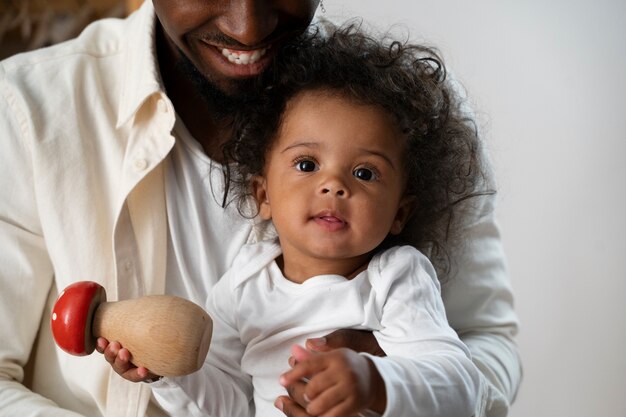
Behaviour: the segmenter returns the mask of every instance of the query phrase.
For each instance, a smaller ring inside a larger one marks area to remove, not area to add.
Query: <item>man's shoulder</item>
[[[0,73],[3,78],[21,77],[23,74],[65,72],[75,63],[88,64],[90,60],[93,64],[106,63],[106,58],[118,56],[131,47],[134,40],[132,28],[135,18],[132,16],[126,19],[112,18],[100,19],[90,24],[75,38],[50,46],[31,51],[19,53],[0,62]]]
[[[125,19],[108,18],[99,20],[86,27],[78,37],[52,46],[16,55],[0,62],[0,99],[4,99],[16,114],[20,113],[24,123],[29,123],[34,120],[59,121],[59,109],[66,109],[67,118],[81,112],[99,112],[98,117],[102,115],[101,106],[108,106],[115,115],[124,99],[139,101],[133,94],[140,83],[155,77],[154,40],[153,34],[154,16],[152,9],[142,8],[141,13],[135,13]],[[98,106],[89,105],[96,102]]]

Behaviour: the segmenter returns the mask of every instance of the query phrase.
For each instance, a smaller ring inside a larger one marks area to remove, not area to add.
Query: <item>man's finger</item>
[[[332,350],[333,348],[329,343],[327,335],[322,337],[312,338],[307,339],[305,343],[306,348],[312,351],[322,352],[326,352]]]
[[[274,405],[283,412],[286,416],[291,417],[312,417],[306,413],[305,409],[297,403],[285,396],[281,396],[275,401]]]
[[[340,329],[329,334],[323,337],[307,339],[305,346],[311,351],[318,352],[325,352],[341,348],[347,348],[359,352],[364,352],[379,356],[386,356],[385,352],[381,349],[375,337],[370,331],[349,329]]]

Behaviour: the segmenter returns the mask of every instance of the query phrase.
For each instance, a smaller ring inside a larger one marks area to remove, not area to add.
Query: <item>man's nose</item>
[[[272,6],[271,1],[263,0],[231,0],[226,2],[225,13],[218,20],[217,25],[222,33],[246,46],[254,46],[259,44],[265,39],[275,30],[278,23],[278,15]]]

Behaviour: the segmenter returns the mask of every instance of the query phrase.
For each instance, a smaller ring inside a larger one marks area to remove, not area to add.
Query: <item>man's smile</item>
[[[259,61],[261,57],[265,55],[269,47],[259,49],[246,51],[238,50],[233,50],[226,48],[221,48],[222,55],[227,58],[229,62],[239,65],[244,65],[253,64]]]

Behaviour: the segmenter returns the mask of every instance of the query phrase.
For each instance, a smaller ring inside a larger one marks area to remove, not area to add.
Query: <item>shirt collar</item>
[[[117,124],[118,128],[125,124],[134,116],[149,97],[155,94],[165,95],[163,89],[157,62],[155,29],[156,25],[156,15],[151,1],[144,1],[143,5],[137,11],[127,18],[126,27],[128,31],[127,35],[129,40],[125,53],[120,105],[118,111]]]

